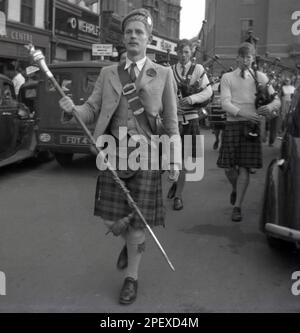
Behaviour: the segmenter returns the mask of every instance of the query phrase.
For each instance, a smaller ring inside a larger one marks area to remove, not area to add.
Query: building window
[[[254,22],[253,19],[242,19],[241,22],[241,42],[244,42],[249,36],[249,31],[253,31]]]
[[[32,0],[22,0],[21,3],[21,22],[26,24],[33,25],[34,13],[34,1]]]
[[[7,0],[0,0],[0,11],[6,13],[7,13]]]

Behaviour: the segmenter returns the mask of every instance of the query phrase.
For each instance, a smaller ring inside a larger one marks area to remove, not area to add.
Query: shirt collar
[[[187,69],[191,66],[191,61],[189,61],[189,62],[184,65],[184,64],[179,63],[181,69],[183,66],[184,68]]]
[[[141,71],[144,66],[147,59],[147,57],[145,57],[142,59],[137,61],[136,64],[139,71]],[[127,57],[126,58],[125,70],[126,70],[130,67],[133,62]]]
[[[249,70],[245,70],[244,72],[245,78],[250,77],[252,77],[251,72],[250,74]],[[239,77],[242,71],[239,67],[236,69],[236,72]]]

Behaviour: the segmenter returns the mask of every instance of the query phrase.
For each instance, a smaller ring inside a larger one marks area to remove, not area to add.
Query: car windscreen
[[[62,88],[65,93],[67,93],[71,91],[72,85],[72,74],[70,73],[55,73],[54,75],[57,81]],[[47,91],[51,92],[55,92],[56,91],[54,86],[49,79],[48,81],[47,79],[47,85],[46,87]]]
[[[90,95],[92,92],[94,88],[96,81],[98,77],[99,73],[86,73],[86,75],[82,78],[83,82],[83,90],[84,94]]]
[[[0,90],[0,105],[3,106],[16,106],[17,104],[16,98],[15,95],[14,88],[11,84],[4,82]]]

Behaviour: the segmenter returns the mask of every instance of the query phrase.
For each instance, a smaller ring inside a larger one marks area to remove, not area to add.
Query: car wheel
[[[64,167],[67,166],[71,165],[73,158],[73,154],[71,153],[55,153],[55,157],[57,161],[60,165]]]
[[[49,162],[50,161],[54,159],[54,155],[49,151],[39,151],[36,156],[37,161],[41,163]]]
[[[286,251],[291,250],[292,247],[293,249],[293,244],[290,242],[274,237],[267,235],[267,240],[269,247],[275,250]]]

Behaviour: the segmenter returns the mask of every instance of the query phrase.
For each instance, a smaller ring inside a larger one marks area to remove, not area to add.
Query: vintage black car
[[[7,77],[3,75],[0,75],[0,167],[24,160],[31,157],[37,156],[38,154],[36,135],[36,119],[34,115],[26,105],[18,101],[16,97],[12,81]]]
[[[48,150],[54,153],[56,159],[61,165],[65,166],[71,164],[74,153],[91,154],[90,144],[88,139],[79,125],[66,123],[62,123],[62,111],[59,106],[58,102],[61,97],[46,77],[44,76],[40,81],[38,89],[38,94],[37,107],[39,111],[39,118],[38,141],[39,149],[44,150]],[[85,62],[80,61],[76,62],[70,62],[53,64],[48,66],[67,96],[71,97],[75,104],[79,105],[84,103],[92,92],[98,76],[102,68],[113,63],[105,61],[99,62]],[[93,132],[95,124],[88,127]]]
[[[282,144],[279,157],[271,162],[267,171],[262,210],[260,222],[260,226],[262,230],[266,235],[268,240],[271,245],[282,245],[284,241],[293,242],[298,248],[300,245],[300,85],[293,97],[292,104],[288,115],[287,128]]]

